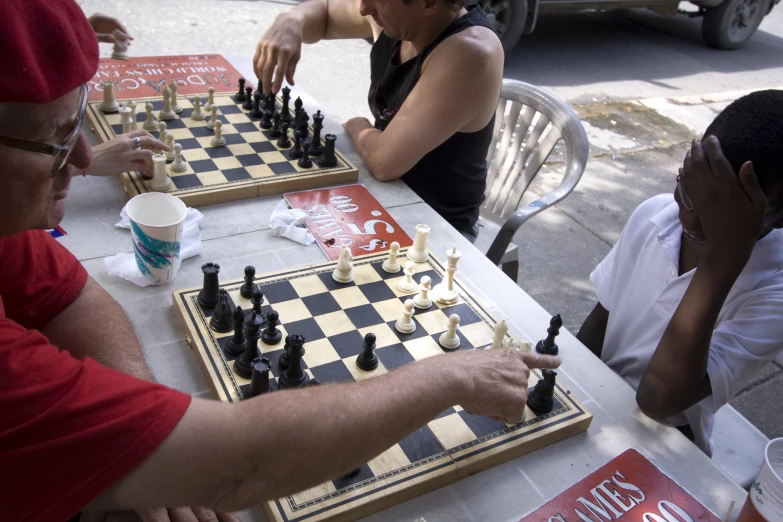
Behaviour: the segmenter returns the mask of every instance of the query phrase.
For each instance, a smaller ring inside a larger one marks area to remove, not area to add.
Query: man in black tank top
[[[385,181],[401,178],[426,202],[469,239],[475,241],[478,231],[476,225],[486,183],[486,156],[491,139],[503,72],[503,51],[500,41],[479,7],[464,8],[465,0],[309,0],[290,11],[280,15],[259,42],[253,64],[266,92],[278,92],[284,78],[291,84],[303,44],[326,39],[375,37],[371,55],[371,84],[368,99],[375,122],[359,117],[343,123],[366,166],[377,179]]]

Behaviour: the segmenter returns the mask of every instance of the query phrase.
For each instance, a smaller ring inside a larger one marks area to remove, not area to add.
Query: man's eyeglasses
[[[53,179],[67,164],[68,159],[79,138],[86,111],[88,96],[88,90],[86,85],[82,85],[80,92],[78,110],[74,115],[74,126],[64,141],[63,145],[54,145],[12,138],[0,137],[0,145],[23,150],[55,156],[56,160],[52,168],[50,175]]]

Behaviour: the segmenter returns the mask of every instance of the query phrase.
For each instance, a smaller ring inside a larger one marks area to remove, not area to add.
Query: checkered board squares
[[[400,334],[393,326],[403,311],[403,301],[410,297],[395,288],[403,273],[388,274],[380,267],[388,254],[375,254],[354,259],[354,282],[347,284],[336,283],[331,277],[336,261],[258,276],[255,281],[265,293],[264,312],[274,308],[280,315],[282,337],[292,332],[306,337],[303,367],[307,374],[323,383],[356,381],[375,377],[412,362],[444,352],[437,339],[446,330],[450,313],[460,314],[460,350],[483,349],[491,344],[495,321],[484,307],[457,278],[454,282],[461,298],[452,306],[434,304],[427,310],[416,309],[413,318],[418,328],[411,334]],[[467,413],[458,406],[450,409],[365,465],[356,476],[335,479],[311,489],[265,504],[269,519],[278,522],[309,522],[331,520],[354,520],[588,429],[592,416],[571,394],[557,385],[554,411],[538,417],[528,409],[524,423],[510,426]],[[250,382],[233,372],[233,357],[223,350],[232,333],[216,333],[207,326],[213,310],[197,304],[198,288],[174,291],[174,303],[186,326],[188,337],[216,398],[230,402],[246,399]],[[374,332],[379,366],[369,373],[359,370],[355,361],[362,349],[363,335]],[[428,274],[434,285],[442,281],[444,272],[442,263],[433,255],[424,263],[416,263],[415,281]],[[278,359],[283,353],[283,340],[275,346],[259,343],[261,355],[270,359],[272,365],[271,390],[278,390]],[[231,306],[249,310],[252,304],[240,295],[241,278],[220,284],[231,297]],[[539,379],[539,373],[531,372],[531,387]]]
[[[207,129],[207,120],[197,121],[190,118],[193,111],[193,97],[178,97],[178,103],[182,110],[175,119],[166,121],[167,130],[182,147],[188,167],[185,172],[173,172],[170,161],[166,169],[174,184],[169,193],[178,197],[190,206],[194,206],[357,181],[359,171],[337,150],[337,166],[329,168],[321,168],[314,157],[311,169],[299,168],[298,160],[288,158],[287,150],[277,146],[277,140],[259,127],[260,118],[253,118],[228,94],[216,94],[213,99],[218,107],[218,118],[223,124],[222,131],[227,145],[215,148],[210,143],[215,131]],[[119,113],[104,114],[98,107],[100,103],[91,103],[88,108],[88,118],[99,140],[104,142],[122,133]],[[121,178],[126,192],[131,196],[151,191],[150,180],[140,172],[127,172]],[[155,117],[163,106],[162,97],[136,101],[138,127],[142,128],[145,117],[145,103],[151,103]],[[277,110],[283,106],[281,100],[277,100]],[[150,133],[157,138],[160,134],[156,131]],[[293,141],[293,129],[289,129],[289,134]],[[202,107],[207,98],[202,97]]]

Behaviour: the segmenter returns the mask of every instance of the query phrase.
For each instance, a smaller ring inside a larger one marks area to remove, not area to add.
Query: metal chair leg
[[[518,259],[513,261],[510,261],[502,264],[501,267],[502,271],[516,283],[517,281],[519,269],[519,263]]]

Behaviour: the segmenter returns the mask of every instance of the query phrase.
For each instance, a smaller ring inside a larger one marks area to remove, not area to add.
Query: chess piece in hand
[[[101,13],[95,13],[88,19],[91,26],[95,32],[99,41],[105,43],[110,43],[114,44],[116,41],[114,34],[115,29],[121,31],[128,38],[124,43],[127,47],[133,39],[124,25],[117,19]]]
[[[153,171],[152,157],[155,150],[162,150],[166,151],[170,148],[164,143],[156,139],[148,132],[144,130],[137,130],[126,134],[122,134],[104,143],[92,147],[92,153],[93,159],[90,167],[86,170],[86,174],[98,176],[109,176],[131,171],[141,171],[151,176]],[[134,139],[138,137],[138,145]]]

